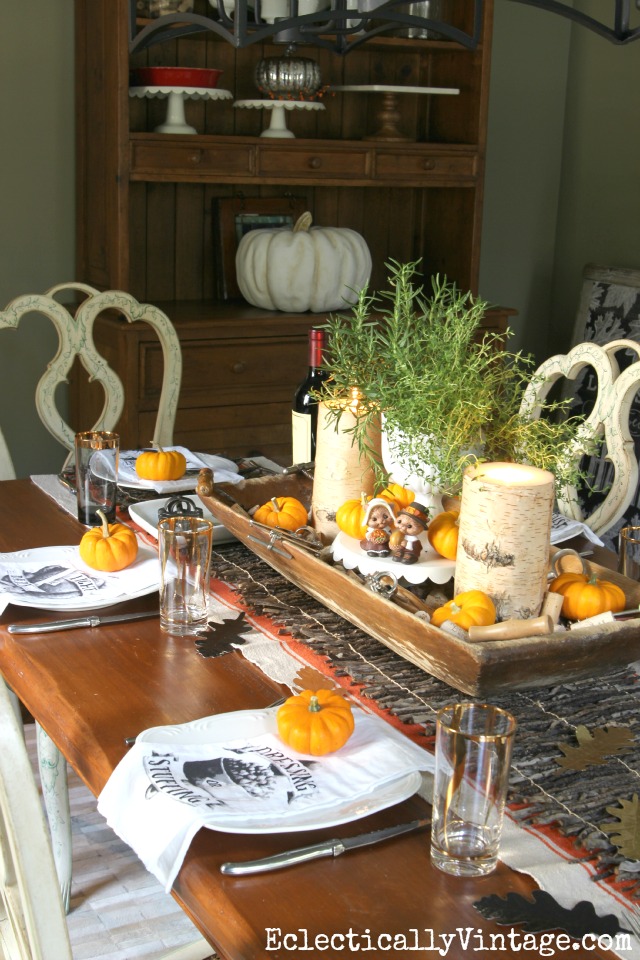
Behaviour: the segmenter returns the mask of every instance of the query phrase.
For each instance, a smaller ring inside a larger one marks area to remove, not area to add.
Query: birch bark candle
[[[455,594],[476,588],[490,595],[496,606],[499,620],[535,617],[539,614],[546,589],[552,514],[554,501],[554,477],[550,472],[515,463],[482,463],[467,468],[463,480],[455,579]]]
[[[337,509],[347,500],[360,498],[362,492],[369,496],[373,493],[375,477],[370,458],[361,456],[352,431],[356,422],[359,399],[356,395],[352,400],[342,402],[343,409],[338,423],[327,402],[319,403],[316,439],[316,450],[312,502],[312,524],[324,540],[333,540],[339,531],[335,519]],[[368,441],[374,451],[380,452],[379,428],[369,436]]]

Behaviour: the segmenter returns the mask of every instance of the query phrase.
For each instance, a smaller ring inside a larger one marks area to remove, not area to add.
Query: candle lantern
[[[360,499],[361,493],[370,496],[374,491],[375,476],[370,457],[361,453],[353,431],[357,422],[358,406],[361,401],[356,390],[349,401],[326,401],[319,404],[316,440],[316,448],[312,502],[312,519],[314,527],[324,540],[332,541],[339,532],[335,519],[337,509],[348,499]],[[380,447],[379,427],[372,427],[367,439],[374,455],[379,455]],[[340,417],[336,420],[336,406],[342,407]]]
[[[455,579],[455,594],[475,588],[492,596],[500,620],[512,618],[525,619],[539,614],[546,589],[554,493],[554,478],[551,472],[516,463],[483,463],[471,466],[465,472],[463,480]]]

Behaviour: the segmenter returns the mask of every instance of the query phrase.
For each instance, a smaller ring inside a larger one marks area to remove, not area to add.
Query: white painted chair
[[[615,356],[618,351],[627,349],[640,358],[640,342],[620,339],[612,341],[603,347],[591,342],[581,343],[571,349],[569,354],[552,356],[539,367],[525,393],[521,409],[533,417],[540,416],[543,405],[554,385],[564,378],[572,382],[587,368],[593,369],[597,382],[597,391],[592,411],[584,422],[579,441],[569,455],[575,462],[579,462],[590,442],[594,439],[606,443],[606,458],[613,467],[613,480],[609,490],[602,501],[590,515],[585,516],[581,507],[578,492],[575,488],[564,489],[558,499],[558,508],[565,516],[585,522],[595,533],[600,535],[613,527],[623,515],[634,497],[638,484],[638,464],[629,427],[629,417],[632,401],[640,386],[640,359],[634,362],[621,372]]]
[[[0,480],[15,479],[15,472],[12,459],[7,445],[0,429]]]
[[[73,960],[73,952],[41,803],[29,760],[21,727],[16,718],[4,685],[0,684],[0,828],[0,959],[5,960]],[[212,947],[194,929],[194,940],[186,945],[162,954],[157,960],[202,960],[213,955]]]
[[[164,364],[162,385],[153,441],[162,446],[171,445],[181,383],[182,359],[178,336],[169,318],[155,306],[141,303],[125,292],[116,290],[100,291],[83,283],[62,283],[51,288],[44,294],[24,294],[12,300],[0,314],[0,329],[16,329],[24,316],[35,313],[47,317],[56,329],[58,336],[58,350],[36,386],[35,404],[42,423],[67,452],[63,468],[74,459],[74,432],[57,409],[55,398],[57,385],[66,382],[74,360],[78,358],[91,379],[100,383],[104,391],[104,403],[100,416],[94,424],[83,425],[85,429],[114,430],[121,415],[125,400],[122,381],[95,348],[92,330],[96,319],[104,311],[115,311],[130,322],[144,321],[154,329],[161,343]],[[71,840],[65,764],[56,746],[38,726],[38,744],[43,788],[50,825],[54,855],[60,880],[63,901],[68,908],[71,883]],[[0,479],[15,479],[14,465],[0,426]],[[74,307],[68,307],[63,301],[72,300]]]
[[[54,286],[42,295],[24,295],[12,300],[0,314],[0,328],[16,328],[25,315],[36,312],[51,320],[59,336],[58,350],[37,385],[35,400],[38,413],[45,426],[67,451],[65,466],[73,459],[74,432],[58,411],[55,401],[55,394],[58,384],[66,382],[74,360],[78,357],[90,378],[101,384],[105,395],[103,408],[95,424],[82,425],[84,429],[113,430],[122,412],[125,400],[122,382],[106,361],[96,350],[93,338],[93,326],[97,317],[105,311],[116,311],[130,322],[145,321],[156,331],[162,347],[164,365],[163,378],[153,442],[164,446],[173,443],[173,431],[182,377],[182,360],[179,339],[170,319],[154,305],[140,303],[126,292],[116,290],[100,291],[83,283],[65,283]],[[8,449],[0,429],[0,480],[15,476]],[[56,298],[63,297],[84,297],[77,308],[69,308]]]

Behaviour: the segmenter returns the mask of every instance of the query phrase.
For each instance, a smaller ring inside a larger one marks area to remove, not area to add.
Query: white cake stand
[[[184,103],[186,99],[232,100],[232,92],[218,88],[159,86],[137,86],[129,88],[129,96],[143,98],[168,98],[166,119],[164,123],[155,128],[155,132],[173,134],[196,134],[197,130],[186,123]]]
[[[398,96],[410,94],[421,95],[457,95],[461,92],[459,88],[449,88],[425,86],[421,87],[415,86],[372,84],[366,85],[331,85],[330,90],[337,92],[349,92],[382,94],[382,103],[377,116],[378,129],[375,133],[364,138],[368,140],[407,141],[412,139],[403,135],[397,127],[401,117],[398,107]]]
[[[239,100],[234,102],[234,108],[260,109],[271,111],[270,126],[260,133],[260,137],[281,138],[290,138],[295,137],[295,133],[288,129],[286,121],[286,111],[299,110],[325,110],[324,104],[314,101],[257,99],[253,100]]]

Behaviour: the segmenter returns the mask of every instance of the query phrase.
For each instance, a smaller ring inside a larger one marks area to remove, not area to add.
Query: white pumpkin
[[[370,253],[364,238],[357,232],[348,228],[328,227],[311,227],[312,218],[309,212],[303,214],[292,228],[262,229],[252,230],[243,236],[238,246],[236,257],[236,272],[239,289],[249,303],[260,308],[288,312],[322,312],[346,308],[356,302],[359,291],[369,282],[372,262]]]

